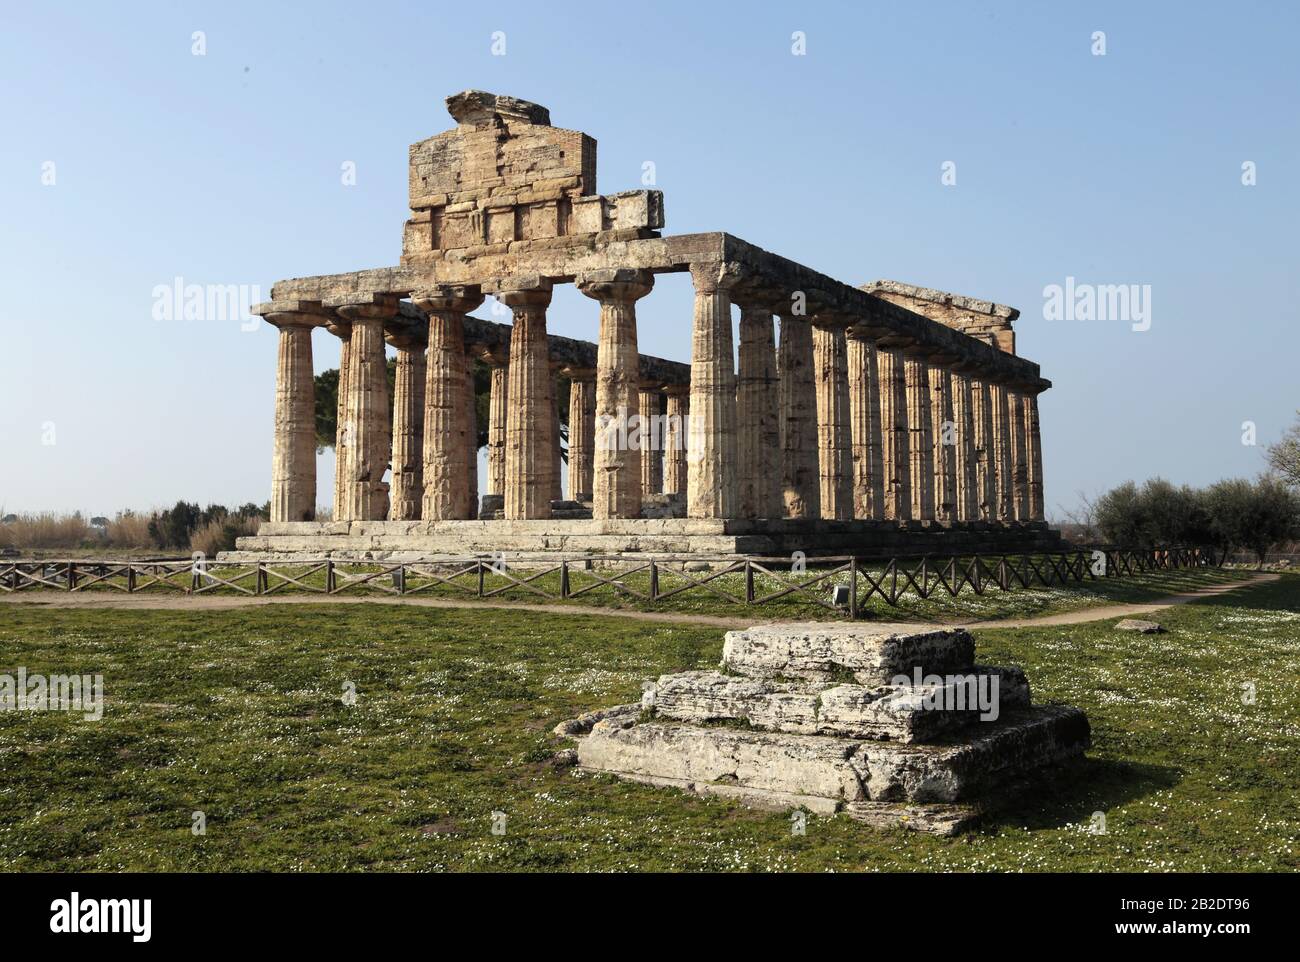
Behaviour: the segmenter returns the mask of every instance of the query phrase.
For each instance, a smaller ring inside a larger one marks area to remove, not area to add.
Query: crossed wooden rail
[[[873,594],[895,607],[907,592],[924,599],[943,591],[954,597],[966,589],[980,595],[995,587],[1001,591],[1129,576],[1150,571],[1220,566],[1226,558],[1209,548],[1177,546],[1156,549],[1080,548],[1051,553],[865,558],[846,556],[810,559],[805,566],[786,558],[761,557],[717,559],[690,557],[639,559],[600,557],[507,563],[498,557],[383,562],[324,559],[293,559],[251,562],[192,560],[108,561],[0,561],[0,592],[51,589],[75,592],[93,589],[134,593],[151,589],[193,596],[225,590],[248,595],[267,595],[291,590],[328,595],[369,592],[403,596],[438,590],[486,600],[518,590],[552,602],[575,599],[604,589],[652,605],[689,592],[710,595],[737,606],[759,606],[785,598],[811,603],[841,615],[857,616]],[[743,574],[743,596],[725,577]]]

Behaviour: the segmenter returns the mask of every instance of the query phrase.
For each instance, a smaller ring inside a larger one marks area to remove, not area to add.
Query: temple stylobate
[[[663,235],[664,197],[656,189],[596,194],[596,142],[584,133],[552,127],[547,108],[509,97],[469,90],[446,100],[458,127],[410,146],[410,209],[398,266],[280,281],[256,311],[279,330],[271,519],[234,554],[430,557],[482,553],[658,554],[897,553],[1051,547],[1058,536],[1044,524],[1038,395],[1050,386],[1036,364],[1015,355],[1012,307],[890,281],[851,286],[725,233]],[[688,364],[647,357],[638,348],[637,307],[664,273],[688,273],[695,293]],[[340,344],[334,517],[317,522],[312,344],[316,328]],[[555,285],[573,284],[590,299],[594,344],[548,334],[548,310]],[[478,478],[478,436],[473,373],[476,360],[492,368],[486,479]],[[563,491],[557,378],[569,381],[568,491]],[[512,324],[497,324],[472,315],[489,295],[510,309]],[[396,389],[389,398],[385,346],[397,353]]]

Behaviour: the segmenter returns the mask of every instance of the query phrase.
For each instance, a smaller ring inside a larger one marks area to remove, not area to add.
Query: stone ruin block
[[[666,674],[647,687],[640,706],[621,706],[560,725],[556,733],[580,739],[575,756],[581,771],[734,799],[750,806],[778,809],[802,807],[825,815],[840,811],[871,826],[901,826],[946,835],[969,827],[1017,785],[1047,766],[1080,756],[1090,744],[1089,722],[1081,710],[1063,705],[1033,706],[1027,679],[1021,669],[974,665],[974,639],[963,629],[892,624],[822,623],[760,626],[726,634],[722,670]],[[978,684],[997,694],[996,711],[967,697]]]
[[[974,640],[964,629],[924,629],[915,625],[879,624],[813,623],[776,624],[729,632],[725,635],[722,665],[735,673],[756,677],[790,676],[814,680],[847,680],[847,676],[861,684],[887,684],[900,674],[911,674],[915,666],[925,674],[942,674],[971,669],[974,656]]]
[[[550,126],[549,111],[537,104],[479,91],[467,91],[447,98],[447,107],[459,126],[412,145],[409,151],[409,204],[411,213],[403,232],[403,263],[413,263],[441,252],[526,242],[544,243],[563,237],[619,230],[645,236],[663,227],[662,192],[638,189],[602,197],[596,194],[596,142],[584,133]]]

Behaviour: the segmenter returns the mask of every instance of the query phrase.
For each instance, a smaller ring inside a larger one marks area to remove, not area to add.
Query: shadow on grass
[[[1200,607],[1222,607],[1293,612],[1300,612],[1300,574],[1285,573],[1276,581],[1258,583],[1239,590],[1197,599],[1187,604]]]
[[[1095,812],[1105,813],[1150,794],[1171,788],[1181,781],[1184,771],[1175,767],[1127,761],[1086,757],[1053,766],[1018,784],[1004,804],[981,821],[980,831],[1003,827],[1014,827],[1029,830],[1064,827],[1071,824],[1088,824]]]

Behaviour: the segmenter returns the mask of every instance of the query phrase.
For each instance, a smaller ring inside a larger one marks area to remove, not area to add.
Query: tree
[[[1096,524],[1106,539],[1113,544],[1124,546],[1142,546],[1146,526],[1139,492],[1133,481],[1127,481],[1102,495],[1095,503]]]
[[[160,548],[188,548],[191,533],[198,525],[203,515],[197,503],[190,503],[180,500],[174,506],[155,515],[149,522],[148,531],[156,546]]]
[[[1254,482],[1243,479],[1221,480],[1206,491],[1206,500],[1212,544],[1226,553],[1242,548],[1253,550],[1261,567],[1271,547],[1296,536],[1300,528],[1300,495],[1274,476],[1266,475]]]
[[[1270,466],[1281,478],[1287,484],[1300,487],[1300,412],[1297,412],[1296,422],[1289,428],[1280,441],[1268,447],[1268,458]]]
[[[1280,543],[1295,537],[1300,531],[1300,495],[1279,478],[1272,475],[1264,475],[1255,483],[1251,508],[1248,519],[1249,525],[1241,535],[1241,541],[1255,552],[1260,568],[1264,562],[1270,549]]]

